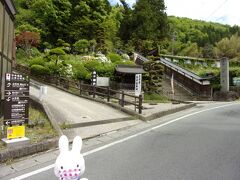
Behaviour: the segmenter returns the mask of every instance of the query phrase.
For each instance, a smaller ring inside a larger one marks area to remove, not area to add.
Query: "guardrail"
[[[16,64],[15,68],[14,69],[18,72],[22,73],[26,75],[29,75],[32,79],[45,83],[58,87],[67,91],[74,94],[81,96],[85,95],[86,96],[90,96],[93,98],[102,97],[104,100],[104,97],[108,103],[112,100],[117,100],[120,106],[123,107],[127,104],[129,104],[135,106],[135,110],[138,109],[138,113],[141,114],[143,109],[142,105],[143,99],[142,95],[137,96],[126,93],[123,91],[119,91],[111,89],[108,87],[100,87],[88,84],[85,84],[79,81],[71,80],[73,79],[68,79],[61,77],[45,75],[43,76],[33,76],[31,73],[30,69],[27,67],[22,65]]]

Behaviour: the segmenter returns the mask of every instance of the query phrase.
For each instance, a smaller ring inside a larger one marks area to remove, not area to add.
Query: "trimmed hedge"
[[[50,70],[47,68],[41,65],[32,65],[30,68],[32,76],[33,75],[39,76],[44,75],[49,75],[50,74]]]

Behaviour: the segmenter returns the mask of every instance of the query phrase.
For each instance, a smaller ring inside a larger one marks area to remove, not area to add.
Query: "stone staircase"
[[[189,101],[198,100],[197,95],[195,95],[190,91],[188,90],[180,84],[175,81],[174,82],[174,89],[175,93],[173,96],[172,92],[171,83],[170,77],[169,77],[165,75],[164,74],[162,84],[163,94],[169,98],[170,99],[172,99],[182,101]]]

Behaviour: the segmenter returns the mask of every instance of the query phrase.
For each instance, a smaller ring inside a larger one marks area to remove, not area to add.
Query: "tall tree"
[[[217,44],[216,42],[215,53],[218,58],[224,57],[227,57],[231,59],[233,58],[240,57],[240,38],[237,34],[232,36],[230,37],[232,38],[225,38],[220,41]]]
[[[77,40],[85,38],[89,40],[94,39],[96,39],[97,33],[101,29],[100,26],[110,11],[111,7],[108,1],[109,0],[70,0],[72,4],[73,8],[71,12],[71,18],[72,24],[69,26],[71,26],[70,35],[73,42],[77,41]]]
[[[164,0],[138,0],[134,8],[133,13],[133,23],[132,21],[133,29],[133,36],[136,38],[143,40],[151,40],[155,42],[162,40],[165,37],[168,30],[167,16],[165,11],[165,7]]]

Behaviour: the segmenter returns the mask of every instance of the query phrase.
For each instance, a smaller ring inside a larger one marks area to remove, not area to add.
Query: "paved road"
[[[86,171],[85,176],[91,180],[181,180],[240,180],[240,103],[235,105],[227,106],[206,111],[189,116],[189,114],[183,118],[172,120],[168,123],[161,125],[135,137],[120,143],[118,143],[103,150],[85,156],[86,164]],[[27,179],[55,179],[51,168],[50,170],[30,177]]]

